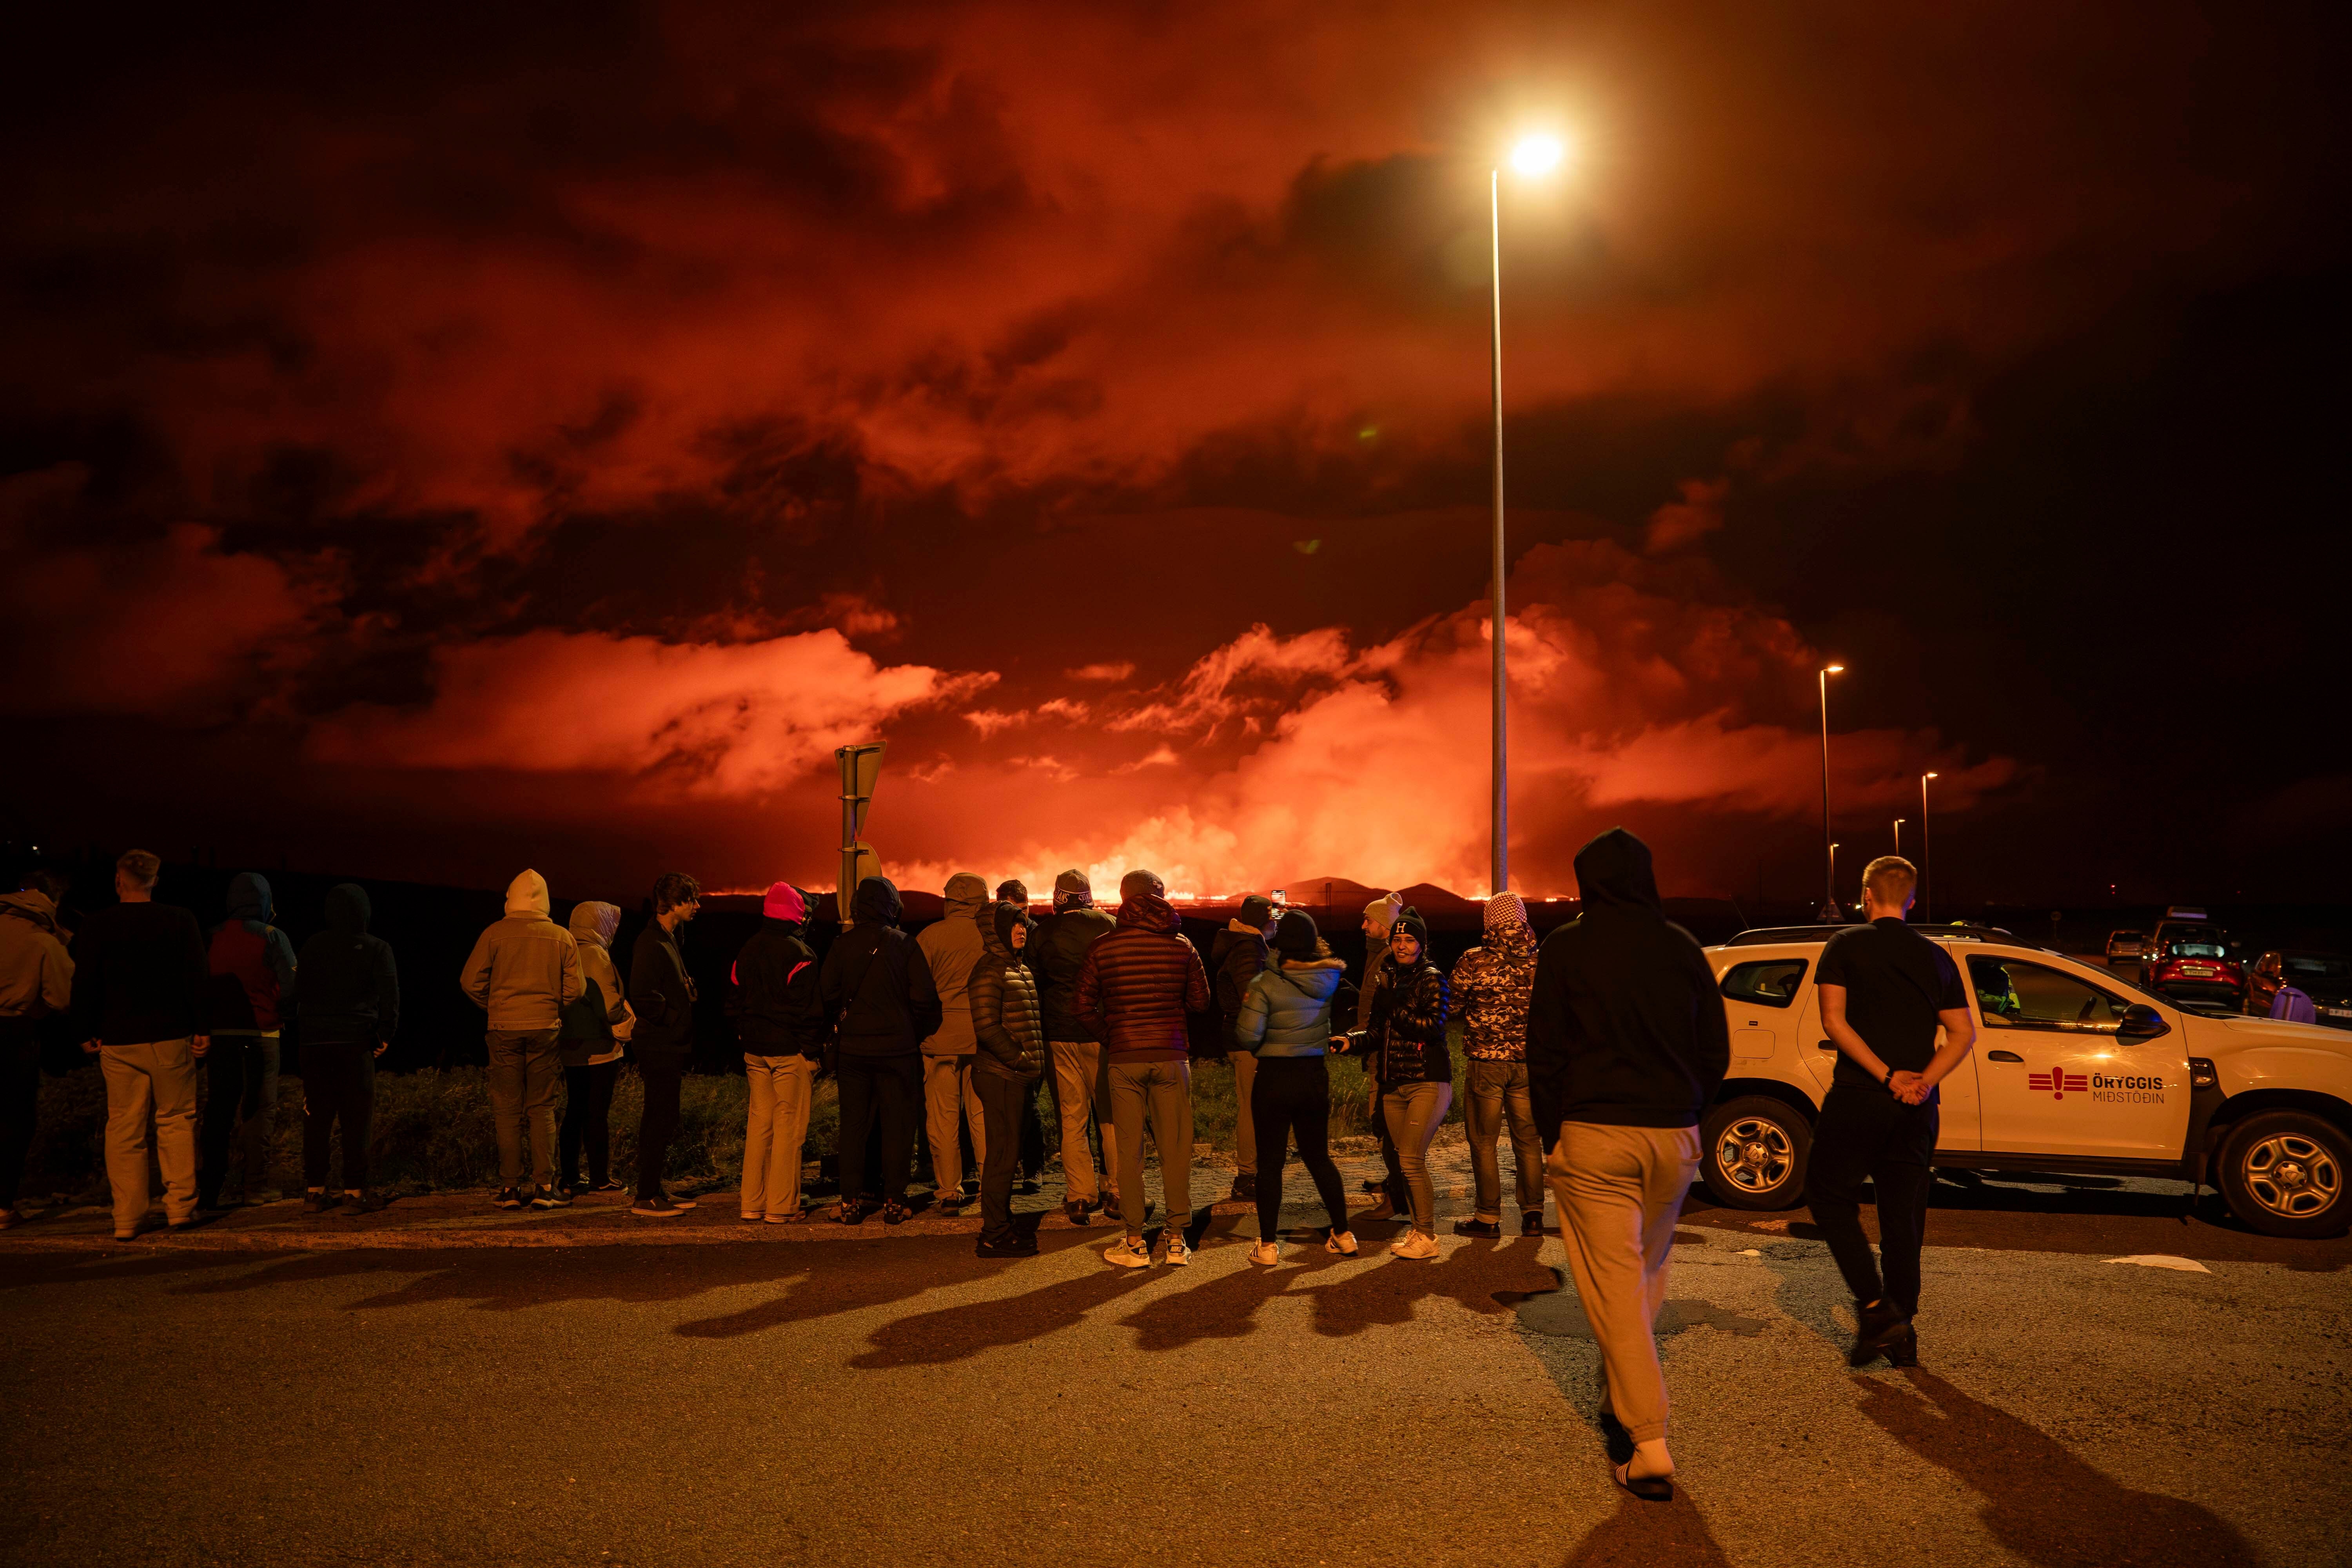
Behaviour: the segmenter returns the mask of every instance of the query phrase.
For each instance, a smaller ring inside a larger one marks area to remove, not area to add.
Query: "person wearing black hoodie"
[[[394,955],[388,942],[368,932],[372,906],[364,889],[347,882],[330,889],[324,902],[326,928],[305,942],[299,962],[302,990],[297,1019],[303,1100],[306,1212],[320,1212],[335,1205],[327,1190],[331,1135],[341,1123],[344,1195],[354,1212],[373,1212],[384,1204],[369,1182],[374,1063],[398,1030],[401,998]]]
[[[1699,1164],[1698,1122],[1723,1081],[1729,1058],[1727,1016],[1711,969],[1696,939],[1664,917],[1648,847],[1621,828],[1588,842],[1574,861],[1584,912],[1541,943],[1529,1007],[1528,1047],[1530,1095],[1548,1153],[1545,1173],[1560,1212],[1562,1237],[1577,1290],[1601,1351],[1604,1378],[1601,1415],[1618,1484],[1643,1500],[1671,1500],[1674,1464],[1666,1444],[1668,1401],[1653,1331],[1664,1293],[1675,1216]]]
[[[909,1217],[905,1200],[917,1121],[923,1103],[921,1042],[940,1029],[942,1007],[928,962],[913,939],[897,925],[903,905],[892,881],[876,875],[858,882],[851,903],[852,923],[835,939],[820,969],[820,1000],[838,1038],[840,1118],[837,1158],[841,1186],[839,1221],[857,1225],[866,1215],[866,1142],[878,1117],[881,1135],[883,1220],[895,1225]]]
[[[1076,1014],[1076,985],[1087,949],[1115,928],[1112,917],[1094,906],[1089,879],[1084,872],[1073,868],[1056,875],[1052,913],[1036,922],[1024,952],[1038,986],[1052,1068],[1051,1082],[1059,1129],[1066,1216],[1075,1226],[1087,1226],[1092,1212],[1101,1208],[1110,1218],[1118,1218],[1116,1130],[1110,1116],[1107,1070],[1099,1032]],[[1089,1145],[1088,1130],[1098,1119],[1103,1161],[1099,1177]]]
[[[982,1226],[976,1252],[984,1258],[1035,1256],[1036,1242],[1017,1233],[1012,1224],[1011,1200],[1018,1160],[1017,1133],[1023,1106],[1034,1102],[1035,1087],[1044,1070],[1045,1045],[1037,985],[1023,956],[1032,928],[1024,904],[997,900],[982,911],[983,953],[969,975],[968,991],[977,1047],[972,1079],[982,1106],[986,1136],[980,1186]]]
[[[652,899],[654,917],[638,935],[633,949],[627,1001],[638,1019],[630,1045],[644,1086],[644,1104],[638,1140],[635,1196],[630,1213],[639,1217],[672,1217],[696,1205],[694,1200],[673,1197],[666,1192],[667,1153],[680,1123],[680,1090],[693,1046],[693,1010],[698,992],[682,957],[680,929],[698,913],[700,886],[694,878],[675,871],[657,878]]]
[[[1236,1042],[1235,1025],[1252,981],[1268,965],[1269,942],[1278,913],[1271,900],[1256,893],[1244,898],[1238,917],[1213,937],[1207,965],[1217,1011],[1217,1044],[1235,1075],[1234,1094],[1239,1114],[1236,1119],[1236,1173],[1230,1197],[1235,1200],[1254,1200],[1258,1167],[1258,1152],[1251,1107],[1257,1060],[1255,1054]]]

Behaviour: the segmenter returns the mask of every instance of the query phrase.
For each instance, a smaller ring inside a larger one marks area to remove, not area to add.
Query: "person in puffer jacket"
[[[1076,984],[1076,1010],[1103,1038],[1116,1134],[1126,1238],[1106,1251],[1106,1260],[1121,1267],[1190,1263],[1190,1251],[1182,1233],[1191,1222],[1189,1175],[1192,1141],[1186,1014],[1205,1012],[1213,1001],[1204,969],[1154,872],[1139,869],[1125,874],[1115,929],[1088,948]],[[1147,1251],[1143,1242],[1142,1138],[1148,1110],[1170,1210],[1157,1247]]]
[[[269,1143],[275,1118],[282,1046],[281,1015],[295,1000],[298,958],[287,934],[273,924],[273,893],[265,877],[250,872],[236,875],[228,887],[226,921],[213,931],[208,947],[213,1047],[205,1061],[207,1089],[199,1142],[199,1207],[211,1210],[266,1198]]]
[[[968,989],[977,1045],[973,1080],[983,1109],[988,1141],[979,1184],[982,1223],[977,1251],[983,1258],[1029,1257],[1036,1254],[1035,1240],[1020,1237],[1012,1225],[1011,1197],[1018,1160],[1018,1129],[1024,1105],[1031,1102],[1045,1065],[1045,1045],[1038,988],[1023,955],[1032,927],[1024,904],[999,901],[989,905],[983,914],[983,955],[969,975]]]
[[[823,1061],[827,1037],[814,952],[801,938],[808,903],[800,890],[781,880],[771,885],[762,901],[762,922],[730,967],[728,1011],[736,1022],[750,1091],[740,1210],[744,1222],[785,1223],[805,1218],[801,1178],[814,1081]]]
[[[876,875],[860,881],[852,898],[853,924],[835,938],[820,968],[820,989],[826,1017],[834,1023],[838,1041],[840,1223],[859,1224],[866,1215],[866,1142],[879,1118],[885,1224],[900,1224],[910,1215],[905,1200],[916,1121],[922,1098],[921,1041],[940,1027],[941,1006],[928,962],[916,941],[897,924],[903,906],[892,881]]]
[[[1464,1024],[1469,1070],[1465,1118],[1475,1183],[1475,1218],[1454,1224],[1454,1234],[1490,1238],[1500,1237],[1500,1184],[1496,1142],[1507,1117],[1515,1155],[1515,1184],[1523,1236],[1541,1236],[1544,1197],[1543,1143],[1533,1115],[1526,1056],[1527,1019],[1538,952],[1520,895],[1506,892],[1487,900],[1484,915],[1485,945],[1469,950],[1457,962],[1452,973],[1452,1016]]]
[[[1234,1043],[1255,1056],[1258,1065],[1247,1113],[1254,1119],[1262,1167],[1256,1194],[1260,1239],[1250,1254],[1252,1263],[1271,1266],[1280,1261],[1279,1218],[1286,1144],[1295,1132],[1300,1155],[1324,1204],[1329,1224],[1326,1250],[1344,1256],[1356,1252],[1340,1178],[1328,1152],[1329,1085],[1325,1056],[1335,1021],[1352,1018],[1353,1001],[1342,962],[1333,956],[1305,910],[1284,912],[1275,931],[1271,963],[1250,981],[1234,1022]]]
[[[589,900],[575,905],[568,922],[582,964],[584,991],[562,1010],[558,1046],[566,1098],[558,1133],[559,1190],[570,1192],[614,1193],[623,1189],[610,1175],[610,1106],[635,1017],[610,952],[622,915],[617,905]],[[583,1186],[579,1167],[584,1147],[588,1174]]]
[[[1448,987],[1444,974],[1428,956],[1426,927],[1419,914],[1409,910],[1391,927],[1388,978],[1374,1000],[1370,1035],[1383,1114],[1407,1186],[1412,1215],[1412,1228],[1389,1249],[1394,1257],[1421,1260],[1433,1259],[1439,1255],[1433,1233],[1433,1189],[1426,1166],[1427,1151],[1452,1105],[1452,1064],[1447,1044]]]

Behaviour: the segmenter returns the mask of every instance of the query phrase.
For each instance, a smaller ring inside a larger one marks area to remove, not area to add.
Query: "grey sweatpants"
[[[1107,1068],[1118,1146],[1118,1191],[1128,1236],[1139,1239],[1143,1233],[1145,1190],[1142,1173],[1143,1131],[1148,1110],[1152,1138],[1161,1163],[1168,1222],[1182,1230],[1191,1220],[1189,1178],[1192,1142],[1190,1063],[1184,1059],[1170,1061],[1113,1062]]]

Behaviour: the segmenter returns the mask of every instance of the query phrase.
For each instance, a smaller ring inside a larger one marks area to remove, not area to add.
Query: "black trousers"
[[[0,1019],[0,1208],[12,1208],[17,1201],[23,1174],[37,1126],[38,1092],[40,1085],[40,1047],[33,1020],[22,1018]]]
[[[1274,1239],[1278,1234],[1286,1155],[1290,1140],[1295,1136],[1300,1159],[1313,1181],[1335,1233],[1350,1229],[1341,1178],[1328,1151],[1329,1082],[1325,1058],[1258,1057],[1248,1111],[1254,1122],[1258,1163],[1256,1199],[1261,1239]]]
[[[1916,1316],[1921,1286],[1920,1258],[1939,1119],[1937,1106],[1906,1107],[1881,1089],[1834,1085],[1814,1129],[1807,1190],[1809,1206],[1856,1302],[1864,1304],[1884,1298],[1907,1316]],[[1875,1263],[1859,1218],[1859,1194],[1865,1178],[1874,1184],[1879,1222],[1881,1259]]]
[[[565,1187],[580,1189],[580,1159],[584,1146],[590,1187],[601,1186],[610,1178],[609,1130],[610,1107],[622,1062],[616,1059],[603,1064],[564,1067],[565,1104],[559,1130],[558,1179]]]
[[[339,1122],[341,1133],[343,1186],[349,1190],[365,1190],[369,1185],[375,1047],[363,1043],[303,1042],[299,1060],[304,1105],[303,1160],[306,1187],[323,1189],[327,1185],[331,1132]]]
[[[867,1195],[867,1139],[879,1124],[880,1189],[887,1201],[904,1203],[915,1136],[923,1104],[921,1058],[918,1055],[881,1058],[844,1055],[839,1058],[840,1127],[837,1156],[843,1202],[854,1203]]]
[[[224,1190],[233,1150],[243,1186],[257,1189],[267,1183],[280,1069],[281,1037],[276,1035],[222,1034],[214,1036],[205,1063],[207,1089],[200,1129],[198,1190],[204,1206],[213,1207]]]
[[[1019,1173],[1024,1177],[1034,1180],[1043,1173],[1046,1159],[1043,1121],[1039,1110],[1037,1084],[1031,1082],[1023,1099],[1019,1121]],[[1044,1076],[1051,1079],[1050,1066]]]
[[[1013,1079],[975,1065],[971,1080],[982,1105],[986,1152],[979,1179],[982,1225],[980,1240],[995,1245],[1014,1240],[1011,1207],[1012,1192],[1020,1161],[1019,1132],[1024,1106],[1034,1104],[1035,1079]]]
[[[644,1105],[638,1140],[635,1198],[644,1202],[663,1194],[667,1152],[680,1124],[680,1093],[687,1060],[684,1053],[656,1052],[641,1054],[636,1061],[644,1087]]]

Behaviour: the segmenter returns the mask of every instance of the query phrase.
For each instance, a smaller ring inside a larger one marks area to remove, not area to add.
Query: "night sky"
[[[887,735],[892,751],[868,833],[902,882],[1147,864],[1203,893],[1320,877],[1485,887],[1488,168],[1521,129],[1565,133],[1576,156],[1548,183],[1503,178],[1505,378],[1510,457],[1517,883],[1568,894],[1574,847],[1620,822],[1652,839],[1670,893],[1818,895],[1817,667],[1832,659],[1837,831],[1858,871],[1937,769],[1937,874],[1954,899],[2335,899],[2352,863],[2347,637],[2344,42],[2326,8],[1902,5],[1859,6],[1073,5],[47,7],[12,24],[0,262],[0,566],[8,836],[493,886],[529,863],[569,898],[633,894],[674,866],[724,888],[833,878],[835,744]]]

